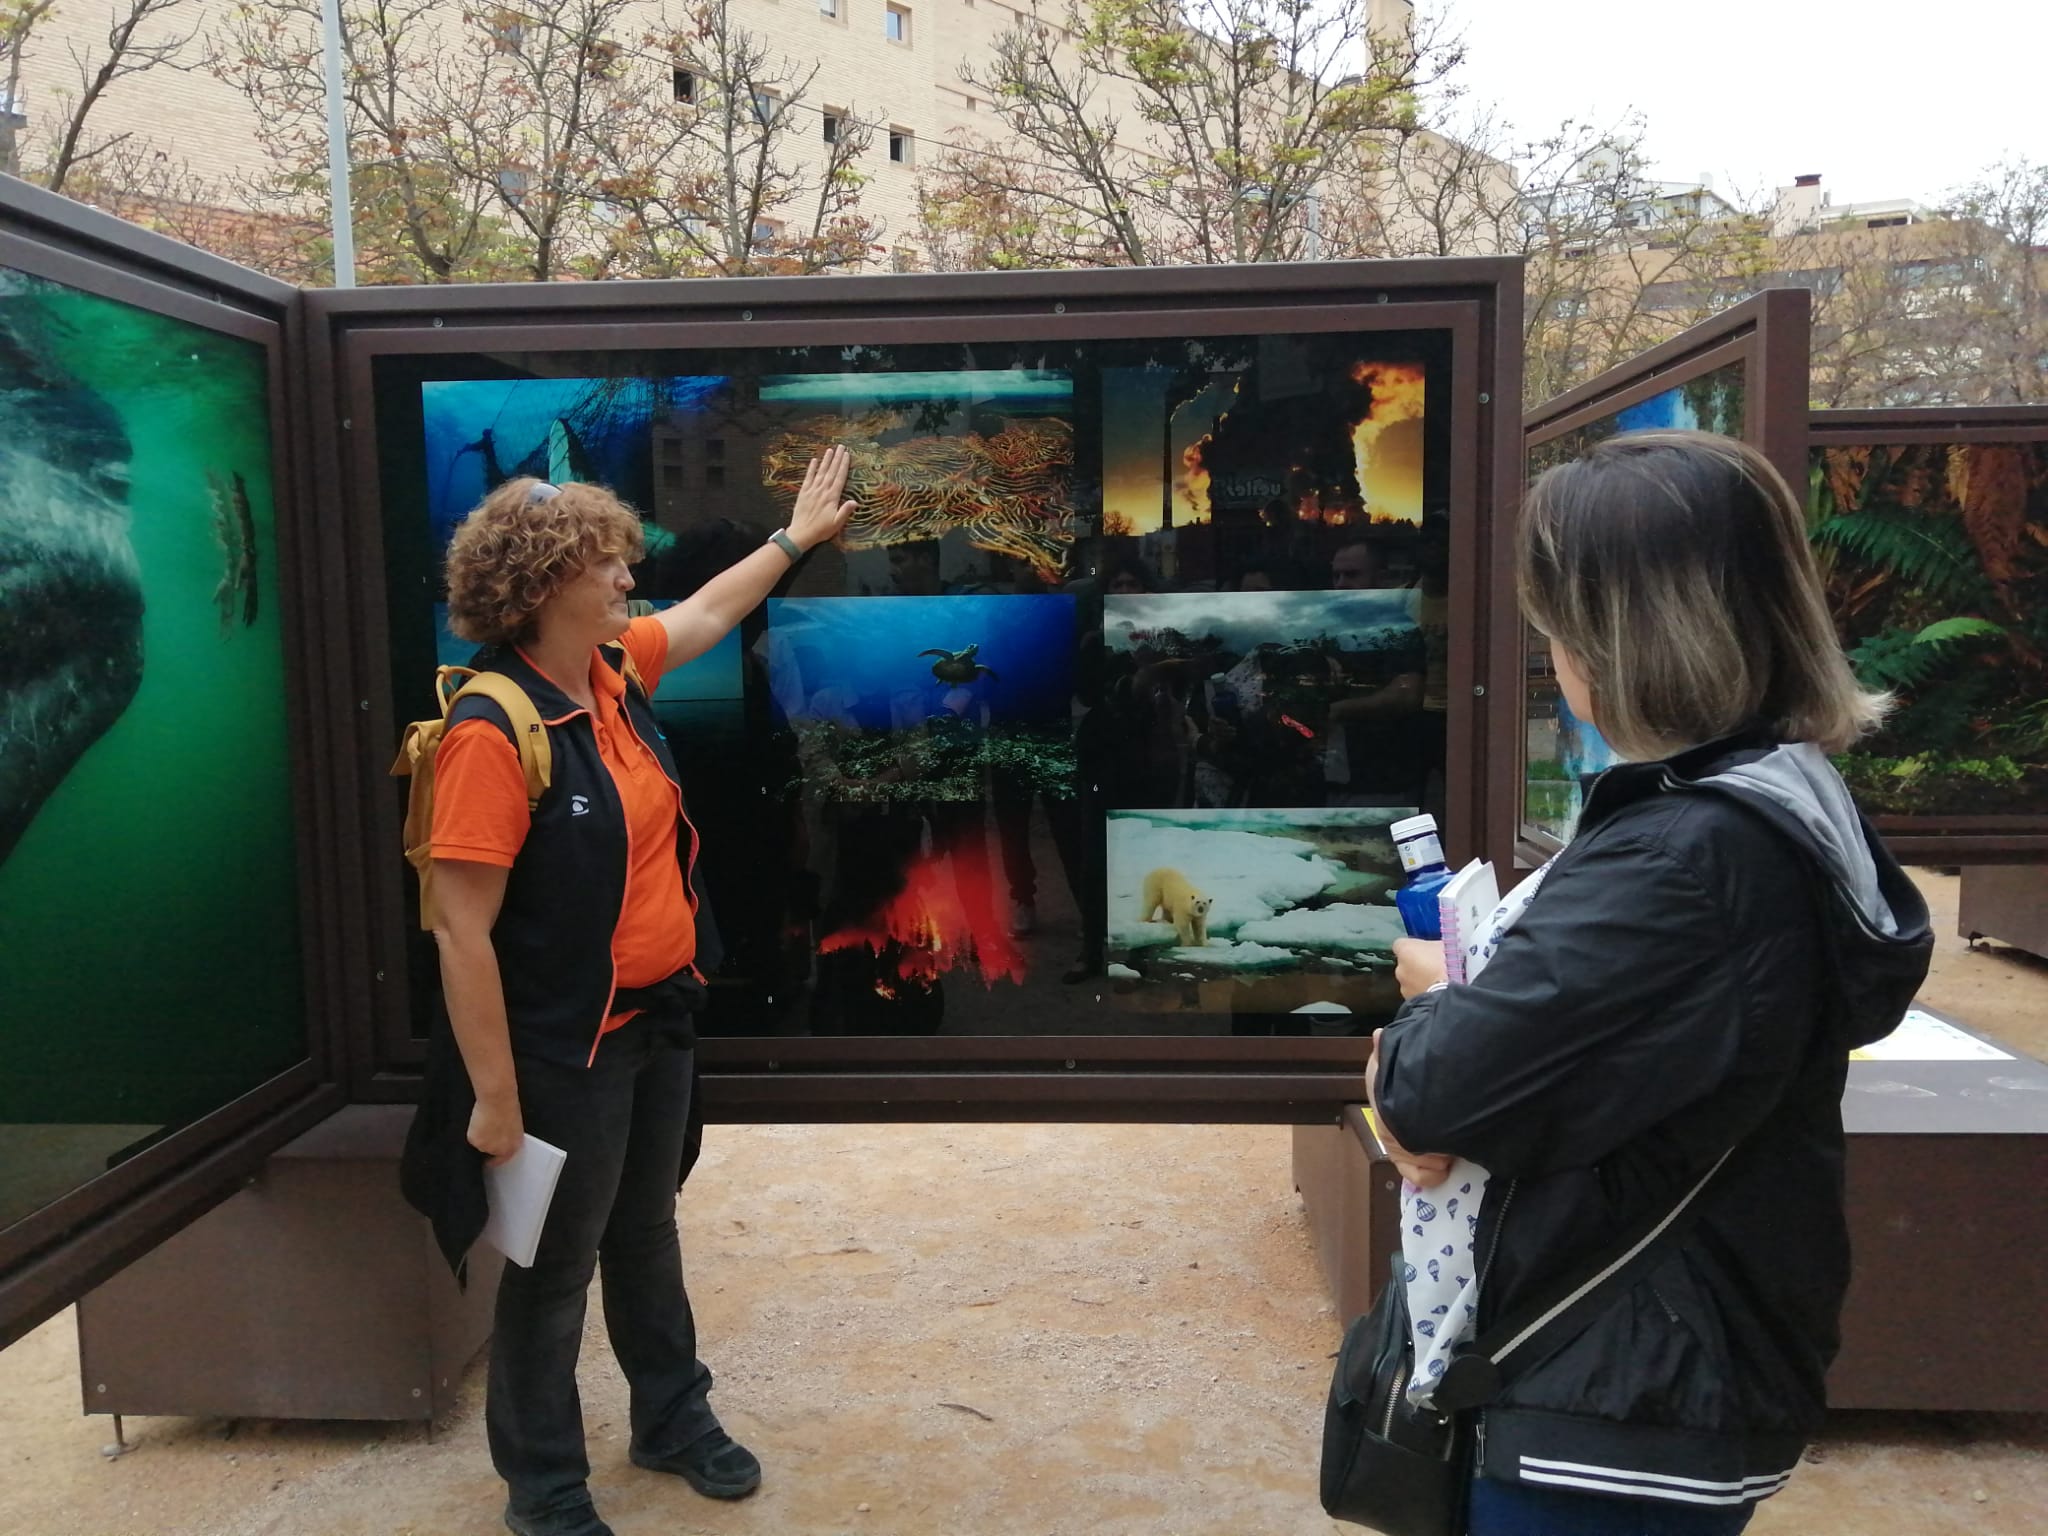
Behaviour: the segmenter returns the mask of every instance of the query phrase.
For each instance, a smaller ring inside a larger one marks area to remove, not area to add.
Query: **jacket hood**
[[[1811,743],[1773,744],[1714,752],[1708,748],[1673,760],[1665,767],[1693,788],[1729,795],[1763,816],[1808,853],[1824,878],[1829,894],[1823,915],[1844,1002],[1850,1045],[1862,1045],[1883,1037],[1895,1028],[1925,977],[1934,942],[1926,903],[1891,853],[1857,809],[1844,782],[1819,747]]]

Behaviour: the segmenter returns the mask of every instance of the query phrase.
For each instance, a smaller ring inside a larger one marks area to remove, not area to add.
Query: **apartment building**
[[[961,79],[963,64],[986,68],[1004,31],[1035,14],[1024,0],[727,0],[731,21],[789,60],[798,79],[815,64],[816,72],[794,112],[787,154],[814,172],[826,162],[842,114],[854,110],[878,125],[861,169],[871,178],[861,194],[860,213],[881,223],[868,263],[876,268],[915,263],[919,170],[958,136],[986,140],[1002,134],[991,97]],[[139,35],[154,43],[189,36],[175,67],[155,68],[114,81],[92,110],[91,129],[95,138],[123,137],[123,148],[190,169],[186,184],[227,209],[240,204],[269,168],[258,134],[257,111],[239,86],[206,64],[209,57],[231,57],[237,0],[186,0],[147,22]],[[85,0],[60,7],[38,27],[22,60],[12,98],[0,103],[18,125],[31,169],[82,85],[76,56],[104,52],[109,11],[125,13],[133,0]],[[645,42],[680,30],[689,15],[688,0],[630,0],[619,16],[620,67],[665,75],[679,111],[688,111],[697,82]],[[1359,0],[1367,25],[1384,36],[1411,24],[1411,0]],[[1135,132],[1144,131],[1127,85],[1109,80],[1095,105]],[[448,49],[474,45],[473,31],[465,38],[464,4],[448,0],[441,36]],[[281,17],[309,47],[317,45],[317,7],[305,0]],[[522,19],[517,0],[492,15],[515,47]],[[1066,14],[1065,0],[1045,0],[1036,17],[1053,26]],[[767,240],[780,232],[771,222],[758,232]]]

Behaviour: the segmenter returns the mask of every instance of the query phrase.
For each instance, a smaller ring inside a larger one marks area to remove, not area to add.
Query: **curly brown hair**
[[[511,644],[529,639],[535,612],[594,561],[618,556],[635,563],[644,549],[639,516],[608,489],[587,483],[563,483],[555,495],[535,500],[533,489],[546,483],[524,476],[501,485],[468,514],[452,536],[446,559],[450,631],[475,644]]]

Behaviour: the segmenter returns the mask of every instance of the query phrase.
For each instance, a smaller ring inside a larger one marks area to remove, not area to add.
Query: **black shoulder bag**
[[[1511,1374],[1510,1357],[1539,1362],[1581,1328],[1596,1306],[1637,1280],[1659,1256],[1659,1246],[1682,1232],[1697,1200],[1732,1154],[1724,1153],[1676,1204],[1637,1226],[1590,1265],[1540,1294],[1458,1351],[1438,1383],[1431,1407],[1417,1409],[1407,1396],[1416,1363],[1400,1253],[1373,1309],[1350,1324],[1341,1347],[1326,1408],[1321,1465],[1321,1502],[1331,1517],[1368,1526],[1388,1536],[1463,1536],[1468,1487],[1473,1474],[1473,1428],[1478,1410],[1496,1399]]]

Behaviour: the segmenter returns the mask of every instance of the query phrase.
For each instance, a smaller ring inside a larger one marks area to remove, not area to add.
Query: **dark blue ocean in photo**
[[[865,730],[903,729],[944,714],[991,723],[1064,721],[1070,711],[1075,627],[1074,598],[1064,594],[1030,595],[967,594],[932,597],[789,598],[768,600],[766,648],[777,719],[830,721]]]
[[[610,486],[631,504],[644,508],[652,497],[652,427],[655,417],[699,409],[727,385],[724,377],[697,377],[430,381],[421,386],[428,502],[438,545],[445,545],[456,524],[495,484],[524,473],[551,480],[587,480]]]

